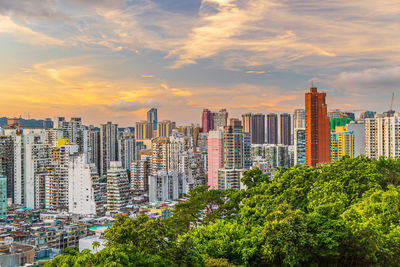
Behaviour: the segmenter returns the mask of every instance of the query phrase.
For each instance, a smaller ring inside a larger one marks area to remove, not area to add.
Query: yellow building
[[[346,155],[352,158],[354,157],[354,133],[349,131],[347,126],[336,126],[335,128],[335,132],[331,133],[331,162],[337,161],[341,159],[342,157]]]
[[[62,138],[58,139],[58,148],[59,148],[63,145],[65,145],[69,143],[70,141],[70,139],[68,138]]]

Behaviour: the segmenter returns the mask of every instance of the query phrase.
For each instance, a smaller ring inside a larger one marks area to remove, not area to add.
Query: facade
[[[251,144],[261,144],[265,143],[265,115],[263,114],[257,114],[247,113],[242,115],[242,119],[243,131],[245,133],[249,133],[251,138]]]
[[[114,212],[118,212],[122,209],[127,206],[129,199],[129,195],[130,189],[129,182],[126,169],[123,169],[121,163],[117,161],[110,162],[110,167],[107,172],[107,211]]]
[[[54,124],[52,120],[50,119],[52,118],[46,118],[43,122],[43,128],[45,129],[49,129],[54,127]]]
[[[226,109],[222,109],[215,113],[214,114],[214,129],[219,129],[221,127],[225,127],[227,124],[228,117],[228,113]]]
[[[1,176],[0,177],[0,218],[6,218],[7,216],[7,177]]]
[[[359,121],[356,123],[351,121],[348,125],[347,123],[348,131],[349,131],[353,133],[354,137],[354,157],[356,157],[360,155],[365,155],[365,125],[364,121]]]
[[[208,134],[208,184],[211,189],[218,189],[218,169],[224,168],[224,140],[223,142],[224,135],[223,131],[219,130],[214,131],[210,131]]]
[[[107,170],[110,166],[110,162],[119,160],[118,157],[118,124],[112,124],[111,122],[107,122],[107,124],[102,124],[100,130],[100,176],[106,175]]]
[[[218,189],[221,190],[231,189],[235,189],[239,190],[243,188],[243,185],[242,185],[240,180],[244,171],[246,170],[242,169],[219,169],[218,172]]]
[[[231,119],[229,125],[224,128],[224,137],[223,141],[224,149],[224,169],[242,169],[244,165],[244,140],[241,123],[238,119]]]
[[[0,176],[2,177],[6,177],[7,181],[6,197],[11,199],[12,201],[14,198],[14,142],[12,137],[10,136],[0,136]]]
[[[301,128],[305,128],[305,110],[303,109],[295,109],[294,113],[293,114],[293,127],[294,129]]]
[[[202,116],[202,131],[203,133],[207,133],[211,130],[214,130],[214,117],[213,113],[209,110],[207,109],[203,109]]]
[[[148,183],[148,181],[151,169],[151,157],[131,162],[131,187],[132,191],[139,192],[147,192],[149,188]]]
[[[135,138],[138,139],[152,139],[154,135],[154,129],[153,124],[147,121],[141,121],[135,123]],[[155,127],[157,128],[157,123]]]
[[[305,132],[305,128],[296,128],[294,131],[294,164],[298,164],[302,165],[306,164],[306,147]]]
[[[154,138],[152,141],[152,149],[151,170],[151,174],[156,175],[159,171],[163,170],[164,171],[168,171],[171,158],[170,156],[171,148],[170,150],[171,144],[169,138]]]
[[[291,122],[291,118],[290,114],[286,113],[282,114],[280,114],[280,143],[284,145],[291,145],[292,143],[292,135]]]
[[[55,173],[56,177],[59,177],[58,188],[58,209],[67,211],[69,208],[69,163],[73,154],[78,153],[79,149],[78,145],[70,144],[60,146],[60,150],[59,169]]]
[[[60,176],[59,172],[60,168],[58,163],[53,164],[47,167],[47,174],[45,177],[45,208],[52,211],[56,211],[60,206]]]
[[[369,118],[365,119],[365,139],[366,155],[367,157],[376,158],[383,156],[384,157],[391,157],[395,158],[400,156],[400,117],[399,113],[395,113],[394,115],[390,116],[377,115],[373,118]]]
[[[118,138],[118,158],[122,165],[122,168],[126,169],[130,169],[130,166],[131,162],[138,159],[136,151],[136,140],[132,137],[134,136],[127,135],[123,135]]]
[[[319,93],[316,87],[312,87],[309,92],[305,94],[305,108],[306,130],[306,162],[308,166],[315,166],[319,163],[325,163],[330,162],[330,122],[327,114],[326,93]]]
[[[352,158],[354,157],[354,136],[353,132],[349,131],[347,126],[336,126],[335,132],[331,132],[331,153],[330,157],[332,162],[340,160],[342,157],[346,155]]]
[[[266,143],[269,144],[278,144],[278,118],[277,114],[273,113],[270,113],[266,115],[267,119],[267,135],[266,137],[267,139]]]
[[[158,120],[157,115],[157,109],[155,108],[151,108],[147,113],[147,122],[151,124],[152,124],[153,128],[153,130],[156,130],[157,128],[157,124]],[[146,139],[144,138],[137,138],[140,139]]]
[[[152,203],[157,202],[161,202],[176,199],[179,197],[178,190],[179,185],[178,184],[178,175],[176,171],[172,172],[168,172],[163,170],[155,174],[149,176],[149,202]]]
[[[171,136],[172,132],[172,130],[176,128],[176,123],[169,120],[164,120],[162,121],[157,123],[156,134],[155,132],[155,137],[167,137]]]
[[[47,166],[49,166],[52,160],[53,155],[52,152],[52,147],[49,145],[35,143],[37,144],[27,144],[25,148],[25,191],[26,194],[25,199],[25,207],[33,209],[45,208],[45,177],[47,174]]]
[[[96,168],[94,164],[87,164],[86,155],[82,153],[78,153],[71,156],[69,163],[69,181],[68,179],[69,187],[69,202],[69,213],[83,215],[94,215],[98,214],[97,209],[100,208],[99,203],[100,198],[98,188],[99,179]]]
[[[96,166],[97,172],[99,175],[101,163],[101,152],[100,131],[92,128],[90,128],[87,133],[88,135],[88,149],[87,153],[88,155],[87,157],[88,163],[92,163]]]

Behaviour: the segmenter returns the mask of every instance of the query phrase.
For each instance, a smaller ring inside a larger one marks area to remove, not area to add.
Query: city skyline
[[[10,117],[30,115],[35,118],[45,118],[49,115],[84,118],[83,124],[99,125],[107,121],[127,126],[146,118],[146,111],[153,107],[158,108],[161,120],[172,119],[182,124],[200,121],[202,108],[217,110],[225,107],[233,118],[245,113],[291,112],[304,106],[303,96],[313,81],[315,86],[329,95],[328,107],[346,110],[370,109],[380,112],[389,109],[391,93],[397,90],[400,79],[399,54],[392,52],[400,49],[400,23],[398,19],[398,0],[384,0],[377,3],[371,0],[325,2],[244,0],[156,0],[114,1],[108,0],[38,1],[0,1],[0,48],[7,53],[1,53],[0,115]],[[399,102],[396,95],[393,108],[399,110]]]

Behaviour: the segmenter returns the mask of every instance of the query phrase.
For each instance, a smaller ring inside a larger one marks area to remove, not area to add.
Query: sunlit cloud
[[[39,32],[36,32],[29,28],[24,26],[19,25],[12,21],[11,17],[0,15],[0,34],[7,34],[15,37],[18,41],[34,45],[44,46],[53,45],[58,46],[65,45],[63,41],[58,39]]]
[[[29,110],[31,114],[43,117],[50,113],[63,115],[72,114],[88,117],[91,122],[98,123],[108,119],[127,124],[144,117],[148,106],[158,106],[162,117],[184,122],[199,121],[202,107],[219,108],[226,107],[234,117],[242,112],[286,112],[304,105],[304,92],[313,80],[320,89],[327,92],[329,108],[353,106],[356,98],[367,105],[381,107],[387,97],[374,92],[384,89],[388,92],[394,90],[399,83],[400,37],[399,0],[309,1],[297,0],[202,0],[195,12],[167,9],[160,1],[144,0],[127,1],[121,0],[77,0],[65,1],[39,0],[0,1],[0,32],[3,49],[15,48],[14,54],[3,53],[4,63],[13,60],[13,68],[3,67],[8,73],[0,73],[1,113],[15,115],[24,110]],[[30,53],[21,53],[23,48]]]

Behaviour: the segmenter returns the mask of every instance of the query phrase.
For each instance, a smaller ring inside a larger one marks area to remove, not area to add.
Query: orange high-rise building
[[[315,166],[319,163],[325,163],[330,162],[330,121],[327,115],[326,93],[318,93],[317,88],[315,87],[311,87],[309,92],[305,94],[305,115],[306,137],[306,164],[309,166]]]

